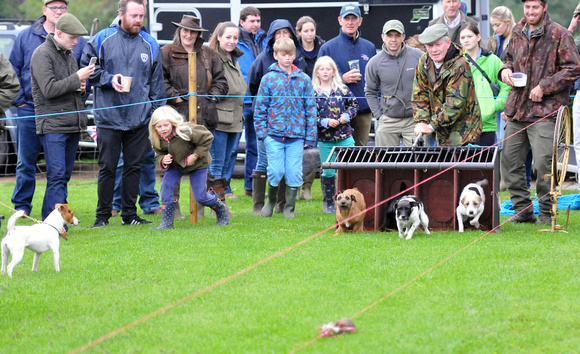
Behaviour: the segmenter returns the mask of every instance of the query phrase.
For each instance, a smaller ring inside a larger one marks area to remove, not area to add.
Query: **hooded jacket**
[[[473,77],[477,97],[481,112],[482,120],[482,132],[493,132],[497,131],[497,123],[496,112],[503,111],[507,97],[512,88],[498,79],[497,75],[503,64],[500,58],[488,50],[481,49],[481,53],[476,62],[479,67],[485,72],[492,82],[500,85],[500,91],[497,97],[494,97],[490,84],[480,71],[474,65],[469,62]]]
[[[570,87],[580,76],[580,59],[572,36],[568,30],[562,26],[551,21],[549,16],[546,12],[542,24],[528,38],[527,33],[528,26],[525,18],[519,21],[514,28],[505,63],[498,74],[498,78],[501,78],[501,71],[508,68],[513,72],[522,72],[527,74],[527,83],[525,87],[513,87],[508,96],[504,111],[508,120],[532,122],[551,114],[562,106],[567,106],[569,101]],[[541,102],[535,102],[529,99],[530,91],[538,85],[543,89],[543,96]],[[549,118],[554,122],[556,114]]]
[[[218,54],[212,49],[203,45],[204,39],[198,35],[193,49],[196,54],[196,93],[201,96],[197,97],[197,122],[210,130],[216,129],[219,120],[216,105],[228,91],[228,83],[224,71],[224,66]],[[168,104],[172,105],[178,112],[184,116],[185,120],[189,120],[189,96],[182,97],[183,101],[177,104],[172,97],[186,95],[189,91],[189,81],[188,52],[180,45],[173,43],[165,46],[161,49],[165,90],[168,98]],[[211,98],[207,95],[217,96]]]
[[[52,133],[78,133],[87,129],[87,113],[82,111],[86,109],[81,91],[77,91],[81,86],[81,81],[77,75],[78,67],[76,60],[71,51],[61,48],[54,38],[54,34],[49,34],[45,43],[39,46],[32,56],[30,64],[32,93],[34,98],[36,118],[36,134],[41,135]],[[42,116],[42,115],[59,113],[55,115]]]
[[[81,61],[81,67],[88,66],[91,57],[97,57],[95,72],[89,79],[89,83],[94,89],[94,102],[96,108],[107,108],[94,111],[96,127],[123,131],[134,130],[148,124],[152,112],[157,108],[165,104],[165,91],[160,51],[157,41],[143,29],[138,34],[132,34],[125,31],[117,24],[104,29],[97,33],[85,49]],[[132,82],[130,92],[120,93],[114,90],[111,83],[114,75],[119,73],[132,78]]]
[[[252,64],[248,73],[246,82],[247,82],[250,95],[255,96],[258,91],[262,77],[267,73],[271,65],[277,62],[274,58],[274,51],[273,46],[275,42],[274,35],[277,30],[284,28],[289,29],[296,48],[296,57],[293,63],[296,67],[305,72],[307,64],[300,49],[300,45],[294,30],[290,22],[284,19],[277,19],[272,22],[267,33],[266,44],[266,48],[258,56]]]
[[[11,52],[9,58],[20,82],[20,91],[13,104],[16,108],[23,104],[27,104],[34,107],[31,85],[30,62],[33,52],[43,43],[44,43],[48,34],[43,26],[47,16],[41,16],[29,27],[19,33]],[[80,63],[82,53],[87,43],[83,36],[78,38],[78,42],[73,49],[73,54],[77,62]]]
[[[365,77],[365,96],[373,114],[377,119],[383,115],[393,118],[413,118],[413,112],[411,100],[413,92],[413,83],[417,64],[424,52],[416,48],[410,47],[403,43],[401,50],[397,56],[393,56],[386,48],[383,43],[381,52],[371,59],[367,65]],[[379,100],[378,95],[380,91],[381,99]]]
[[[477,100],[473,78],[469,65],[463,54],[464,50],[452,41],[437,78],[434,63],[427,53],[422,56],[418,63],[415,77],[412,101],[413,105],[415,122],[429,124],[434,128],[439,146],[461,146],[476,142],[480,136],[482,127],[480,107]]]
[[[365,86],[365,77],[366,67],[370,59],[376,55],[376,47],[372,42],[360,37],[360,30],[358,31],[356,39],[345,33],[340,28],[339,35],[323,44],[318,54],[319,57],[325,56],[329,56],[334,60],[341,75],[351,70],[350,69],[348,62],[352,60],[359,60],[360,72],[362,76],[361,80],[356,83],[347,84],[347,86],[356,97],[359,105],[359,113],[369,113],[370,109],[366,99],[364,90]]]
[[[287,73],[280,68],[276,62],[270,66],[269,71],[264,77],[259,88],[258,95],[255,100],[254,117],[257,138],[263,140],[267,136],[296,139],[305,139],[313,144],[316,140],[316,119],[317,113],[313,87],[310,78],[293,64],[291,73]]]

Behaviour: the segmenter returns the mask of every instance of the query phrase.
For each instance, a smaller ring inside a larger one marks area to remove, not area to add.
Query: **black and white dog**
[[[423,202],[417,197],[413,195],[406,195],[397,200],[394,205],[396,222],[399,233],[399,237],[402,238],[406,235],[406,240],[410,240],[418,226],[422,225],[426,234],[430,234],[428,227],[429,219],[424,210]]]
[[[482,187],[488,184],[487,178],[475,183],[470,183],[466,185],[461,194],[458,207],[456,208],[456,212],[459,232],[464,232],[464,222],[471,218],[470,223],[472,225],[478,230],[480,226],[479,219],[484,211],[485,199],[486,201],[485,194]]]

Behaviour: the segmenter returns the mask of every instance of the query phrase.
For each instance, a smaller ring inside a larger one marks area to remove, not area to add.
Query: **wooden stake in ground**
[[[196,61],[196,53],[189,52],[188,55],[189,88],[189,93],[197,93]],[[197,124],[197,96],[192,94],[189,98],[189,121],[192,123]],[[194,198],[191,186],[190,187],[190,212],[189,219],[191,224],[197,224],[197,203]]]

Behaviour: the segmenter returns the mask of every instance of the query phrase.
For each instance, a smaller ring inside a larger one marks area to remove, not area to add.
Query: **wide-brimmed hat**
[[[200,19],[194,16],[188,15],[183,15],[183,16],[180,23],[172,22],[175,26],[179,27],[184,28],[191,31],[197,31],[201,32],[203,31],[207,31],[209,30],[205,29],[200,26]]]

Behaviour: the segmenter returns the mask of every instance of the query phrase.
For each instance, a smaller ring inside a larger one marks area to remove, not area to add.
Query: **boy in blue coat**
[[[291,38],[279,38],[274,45],[274,58],[278,61],[269,67],[268,72],[261,81],[255,102],[254,117],[257,138],[264,141],[268,161],[267,174],[269,182],[268,199],[261,212],[262,217],[271,217],[275,206],[279,183],[284,176],[286,181],[284,216],[288,218],[294,218],[294,211],[298,189],[302,184],[302,160],[304,145],[314,145],[316,138],[316,106],[314,98],[314,92],[310,78],[293,64],[296,54],[296,46]]]

